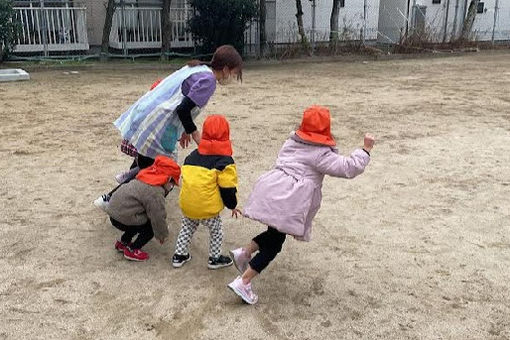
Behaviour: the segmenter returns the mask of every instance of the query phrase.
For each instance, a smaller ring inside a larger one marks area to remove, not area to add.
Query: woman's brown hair
[[[218,47],[213,55],[211,61],[207,62],[196,60],[192,60],[187,63],[188,66],[193,67],[201,65],[206,65],[212,68],[213,70],[220,71],[227,67],[231,70],[234,69],[238,69],[239,71],[237,79],[242,81],[242,71],[243,61],[241,56],[233,46],[229,45],[223,45]]]

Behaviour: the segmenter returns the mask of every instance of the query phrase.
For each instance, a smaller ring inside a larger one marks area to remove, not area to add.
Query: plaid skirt
[[[122,140],[120,147],[121,152],[122,152],[132,157],[136,157],[138,153],[137,150],[128,140],[124,139],[125,140]]]

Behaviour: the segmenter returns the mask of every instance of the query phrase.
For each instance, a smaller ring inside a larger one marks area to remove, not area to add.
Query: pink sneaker
[[[258,300],[258,296],[252,291],[252,287],[250,282],[249,284],[244,284],[241,277],[239,275],[235,280],[228,284],[228,287],[236,294],[240,297],[247,303],[251,305],[255,304]]]
[[[129,260],[136,261],[145,261],[149,259],[149,257],[148,253],[144,252],[139,249],[132,250],[128,247],[125,247],[124,253],[124,257]]]
[[[118,252],[122,252],[123,253],[125,249],[126,249],[126,244],[122,243],[122,242],[117,240],[114,247],[115,247],[115,248]],[[127,246],[129,246],[133,243],[129,243]]]
[[[234,264],[240,273],[243,274],[246,270],[248,268],[248,264],[251,259],[245,252],[242,248],[237,248],[237,249],[229,251],[230,256],[233,260]]]

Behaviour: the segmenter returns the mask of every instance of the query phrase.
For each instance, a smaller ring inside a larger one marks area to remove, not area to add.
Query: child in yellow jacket
[[[232,259],[227,256],[221,255],[221,250],[223,235],[221,218],[218,214],[226,207],[232,210],[232,215],[237,217],[239,212],[236,208],[237,204],[236,194],[237,190],[237,175],[236,166],[232,157],[232,149],[229,134],[229,124],[223,115],[211,115],[204,121],[202,136],[197,150],[195,150],[186,158],[182,167],[182,187],[179,199],[179,203],[183,213],[182,226],[177,239],[175,253],[172,259],[172,265],[177,268],[192,259],[188,248],[195,230],[201,223],[210,229],[210,239],[208,269],[216,269],[232,265]]]

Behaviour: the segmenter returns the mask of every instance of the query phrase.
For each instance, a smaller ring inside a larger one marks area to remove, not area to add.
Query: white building
[[[402,34],[413,28],[417,28],[423,30],[433,42],[449,41],[459,36],[471,0],[380,0],[379,23],[379,35],[378,39],[380,42],[391,43],[398,42]],[[472,39],[480,41],[491,41],[494,33],[494,40],[510,40],[510,0],[480,0],[472,31]]]

